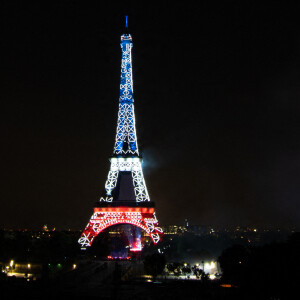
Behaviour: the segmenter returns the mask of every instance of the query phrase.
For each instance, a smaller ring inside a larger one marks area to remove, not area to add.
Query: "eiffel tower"
[[[78,242],[83,250],[92,245],[94,240],[98,234],[108,227],[118,224],[130,224],[138,227],[145,231],[156,245],[163,235],[163,231],[160,227],[155,213],[154,202],[151,201],[146,187],[142,169],[142,159],[139,153],[137,139],[135,121],[133,91],[132,64],[131,50],[133,46],[131,35],[128,32],[128,20],[126,15],[125,33],[121,37],[121,43],[122,55],[121,68],[120,91],[117,129],[113,153],[110,159],[110,168],[105,185],[105,192],[95,206],[94,211]]]

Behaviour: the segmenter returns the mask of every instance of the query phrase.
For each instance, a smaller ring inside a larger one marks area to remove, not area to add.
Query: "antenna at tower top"
[[[125,18],[125,28],[128,29],[128,15],[126,15]]]

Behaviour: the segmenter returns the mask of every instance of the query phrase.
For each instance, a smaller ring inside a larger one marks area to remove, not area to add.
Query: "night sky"
[[[239,225],[272,226],[300,226],[299,196],[300,192],[300,104],[300,43],[299,6],[293,7],[282,1],[163,1],[155,2],[81,1],[7,1],[0,4],[0,47],[1,151],[0,228],[41,228],[43,224],[60,229],[83,229],[91,216],[94,203],[103,191],[113,149],[117,119],[121,57],[120,36],[123,32],[125,14],[129,14],[129,30],[133,38],[133,68],[134,92],[139,149],[144,159],[144,173],[151,200],[156,203],[157,215],[161,224],[183,224],[185,217],[193,224],[218,226]]]

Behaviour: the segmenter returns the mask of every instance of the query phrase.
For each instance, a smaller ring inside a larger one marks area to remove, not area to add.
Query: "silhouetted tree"
[[[300,233],[295,233],[285,242],[269,244],[259,247],[254,247],[234,246],[224,250],[222,254],[219,258],[220,266],[222,270],[223,274],[222,278],[225,282],[235,284],[245,292],[256,295],[262,295],[266,297],[288,298],[288,294],[297,290],[298,280],[299,276],[298,271],[300,264],[300,260],[299,256],[300,250]]]
[[[154,280],[155,280],[157,276],[163,272],[166,262],[165,256],[161,254],[155,253],[154,254],[146,256],[144,260],[144,266],[145,272],[153,276]]]

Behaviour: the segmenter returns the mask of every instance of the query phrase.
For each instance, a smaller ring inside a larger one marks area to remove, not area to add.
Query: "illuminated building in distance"
[[[110,168],[105,185],[105,193],[96,204],[92,215],[78,242],[83,250],[91,246],[94,240],[99,233],[108,227],[118,224],[130,224],[138,227],[145,231],[151,238],[155,244],[158,243],[163,233],[156,217],[154,203],[150,199],[145,182],[142,169],[142,159],[139,153],[136,132],[134,108],[133,89],[131,50],[133,46],[131,35],[128,32],[127,15],[126,17],[126,33],[121,36],[122,59],[121,64],[120,95],[116,137],[114,146],[113,155],[110,159]],[[136,251],[141,250],[141,242],[139,237],[130,245],[131,251]]]

